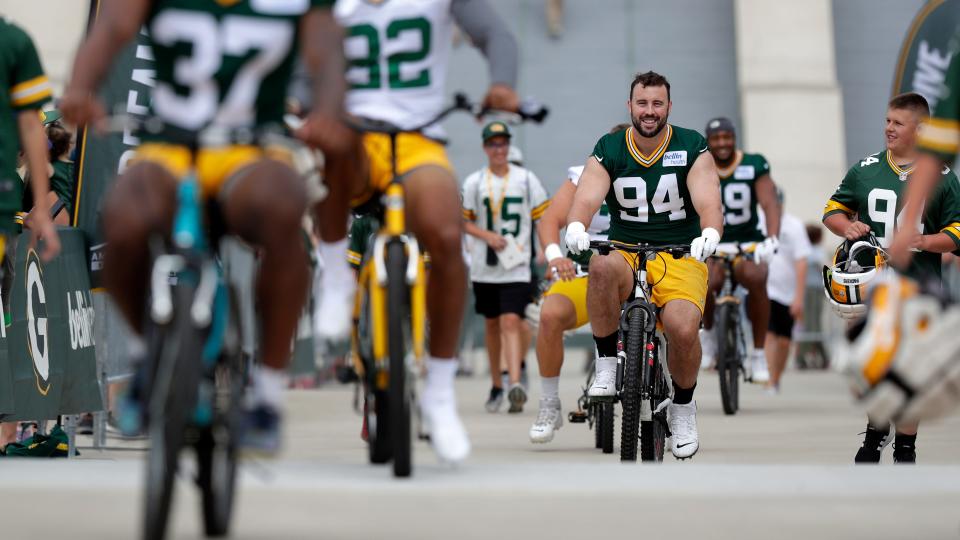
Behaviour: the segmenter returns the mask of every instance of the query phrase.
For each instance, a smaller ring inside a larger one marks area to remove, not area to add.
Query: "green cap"
[[[493,137],[504,136],[508,138],[512,137],[509,127],[503,122],[499,121],[495,121],[488,124],[483,128],[482,137],[483,142],[485,142]]]
[[[62,115],[60,111],[56,109],[52,109],[54,110],[42,111],[39,113],[41,121],[43,125],[47,125],[56,121],[60,119]]]

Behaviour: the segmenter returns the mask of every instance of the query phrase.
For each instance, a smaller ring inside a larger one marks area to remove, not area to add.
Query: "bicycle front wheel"
[[[716,309],[717,365],[722,405],[725,414],[732,415],[736,413],[739,407],[739,375],[742,360],[737,345],[737,310],[739,306],[734,303],[722,303]]]
[[[189,315],[189,310],[195,290],[191,287],[181,284],[174,291],[174,320],[164,329],[154,327],[148,331],[152,338],[148,342],[157,355],[156,379],[151,390],[149,435],[150,441],[147,463],[143,537],[148,540],[163,540],[166,532],[179,453],[184,443],[186,430],[196,406],[198,387],[202,371],[201,353],[203,342],[202,332],[193,325]]]
[[[386,262],[388,278],[387,293],[388,313],[389,388],[388,393],[390,433],[392,439],[393,467],[394,477],[410,477],[412,467],[411,428],[411,403],[406,360],[406,337],[410,335],[406,328],[409,323],[409,288],[406,281],[406,269],[407,257],[404,244],[396,240],[388,245]]]
[[[635,462],[637,459],[641,406],[640,392],[641,380],[640,372],[643,352],[643,328],[645,324],[645,312],[640,309],[632,309],[627,313],[628,329],[624,345],[625,356],[621,397],[622,410],[621,431],[621,444],[620,455],[621,461]]]

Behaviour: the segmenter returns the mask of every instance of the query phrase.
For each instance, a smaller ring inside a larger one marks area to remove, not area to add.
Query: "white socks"
[[[553,377],[541,377],[542,398],[549,400],[559,400],[559,376]]]
[[[348,241],[345,237],[344,239],[330,243],[320,241],[317,250],[318,257],[323,261],[324,270],[322,280],[327,283],[338,283],[344,280],[354,281],[354,277],[349,266],[347,259],[347,253]]]
[[[426,375],[423,394],[423,400],[433,399],[437,400],[454,399],[454,381],[458,367],[458,363],[455,358],[443,359],[428,356],[426,360],[426,366],[427,370]]]
[[[279,410],[283,407],[284,399],[284,393],[288,385],[288,378],[285,370],[279,370],[260,365],[262,366],[256,366],[253,372],[253,395],[256,403],[265,404]]]

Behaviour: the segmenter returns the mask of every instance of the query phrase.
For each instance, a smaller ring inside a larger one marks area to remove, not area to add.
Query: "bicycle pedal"
[[[425,441],[429,442],[430,440],[430,435],[427,433],[418,433],[417,439],[421,441]]]
[[[568,413],[568,418],[569,422],[574,423],[586,423],[588,417],[586,411],[572,411]]]

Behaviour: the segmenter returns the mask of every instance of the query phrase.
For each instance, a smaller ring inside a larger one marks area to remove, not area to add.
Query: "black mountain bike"
[[[735,261],[744,253],[738,245],[738,253],[718,253],[713,256],[725,265],[725,277],[721,291],[716,300],[716,306],[714,314],[715,334],[717,338],[717,350],[716,365],[718,373],[722,406],[725,414],[732,415],[739,410],[739,383],[742,372],[745,376],[746,348],[741,311],[741,299],[734,294],[737,285],[733,276]]]
[[[647,281],[647,264],[661,256],[680,258],[689,253],[690,244],[654,246],[644,244],[634,245],[611,241],[591,241],[589,246],[605,256],[613,249],[638,254],[634,271],[634,295],[623,305],[619,328],[622,350],[618,355],[616,385],[622,409],[620,461],[637,461],[638,445],[641,461],[663,461],[665,441],[670,435],[666,417],[667,407],[671,402],[672,390],[667,364],[665,337],[655,329],[659,310],[651,301],[651,286]]]

